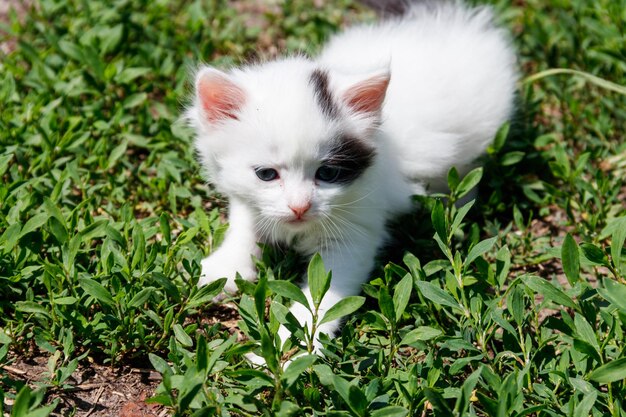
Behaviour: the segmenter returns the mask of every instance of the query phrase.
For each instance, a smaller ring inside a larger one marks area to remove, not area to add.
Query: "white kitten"
[[[294,57],[224,72],[206,66],[197,73],[195,102],[187,114],[197,132],[196,147],[210,182],[230,200],[230,226],[222,246],[202,262],[201,286],[221,277],[227,277],[226,291],[235,292],[234,278],[237,272],[250,281],[256,277],[252,256],[259,256],[258,242],[285,242],[307,256],[320,252],[327,268],[333,271],[332,285],[321,305],[322,313],[344,297],[358,294],[373,266],[374,257],[386,238],[386,223],[396,215],[411,209],[411,196],[431,190],[444,191],[447,171],[454,165],[462,172],[468,169],[511,114],[516,79],[515,56],[505,32],[493,26],[489,8],[468,8],[456,2],[412,7],[406,16],[371,26],[354,27],[334,37],[316,60]],[[310,313],[297,302],[290,310],[302,322],[310,322]],[[322,325],[319,331],[331,334],[338,329],[338,321]],[[282,341],[290,334],[281,328]]]

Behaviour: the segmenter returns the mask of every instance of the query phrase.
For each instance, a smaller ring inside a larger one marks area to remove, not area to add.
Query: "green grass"
[[[38,2],[28,15],[0,24],[0,41],[17,41],[14,50],[0,59],[0,400],[13,399],[12,416],[45,415],[61,407],[55,399],[71,388],[69,377],[80,364],[99,363],[114,368],[138,363],[153,367],[164,376],[154,399],[177,415],[307,415],[384,416],[424,415],[553,416],[626,416],[626,250],[626,142],[624,138],[626,122],[626,0],[495,1],[501,22],[513,31],[524,79],[519,87],[519,112],[509,129],[504,127],[488,153],[484,168],[461,180],[453,172],[449,177],[452,192],[449,199],[421,198],[422,209],[401,221],[397,244],[380,257],[380,264],[361,297],[348,300],[334,313],[348,316],[340,336],[326,340],[325,356],[304,355],[283,372],[279,365],[283,354],[274,342],[277,325],[291,322],[282,303],[303,298],[295,288],[274,279],[297,276],[297,259],[266,251],[260,263],[259,284],[244,286],[238,308],[247,342],[240,342],[219,324],[206,324],[209,302],[220,289],[218,284],[198,290],[199,262],[222,239],[224,201],[204,185],[192,151],[190,131],[177,120],[189,93],[189,72],[199,61],[225,66],[281,51],[314,50],[348,20],[372,19],[372,14],[344,0],[315,9],[312,0],[289,1],[265,10],[263,31],[247,24],[256,21],[220,0],[170,2],[49,0]],[[50,357],[47,374],[30,386],[1,367],[32,356]],[[481,195],[472,205],[456,209],[452,203],[481,178]],[[242,356],[254,350],[266,358],[268,370],[253,369]],[[309,276],[321,289],[326,276],[319,263],[311,264]],[[578,71],[555,74],[542,72],[555,67]],[[294,329],[305,342],[311,337]]]

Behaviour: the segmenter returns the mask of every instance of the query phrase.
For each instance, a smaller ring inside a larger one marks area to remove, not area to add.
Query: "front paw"
[[[237,287],[235,283],[235,278],[238,272],[245,280],[253,280],[256,276],[256,271],[252,263],[251,259],[244,261],[239,257],[227,256],[219,251],[201,261],[201,275],[197,286],[203,286],[222,278],[228,278],[224,288],[224,293],[233,294],[237,292]]]

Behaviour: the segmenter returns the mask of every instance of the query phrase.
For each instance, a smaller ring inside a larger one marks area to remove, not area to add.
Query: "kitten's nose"
[[[304,214],[309,210],[311,206],[311,202],[309,201],[305,203],[300,205],[288,205],[288,206],[295,215],[298,220],[301,219]]]

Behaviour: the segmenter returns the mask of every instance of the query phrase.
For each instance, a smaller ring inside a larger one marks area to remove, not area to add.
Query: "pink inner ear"
[[[379,112],[383,103],[390,78],[388,74],[373,77],[359,83],[349,88],[344,94],[344,99],[350,108],[357,112]]]
[[[245,95],[243,91],[223,74],[216,72],[201,74],[197,82],[197,93],[208,121],[215,122],[229,118],[238,120],[237,112],[243,106],[245,99]]]

